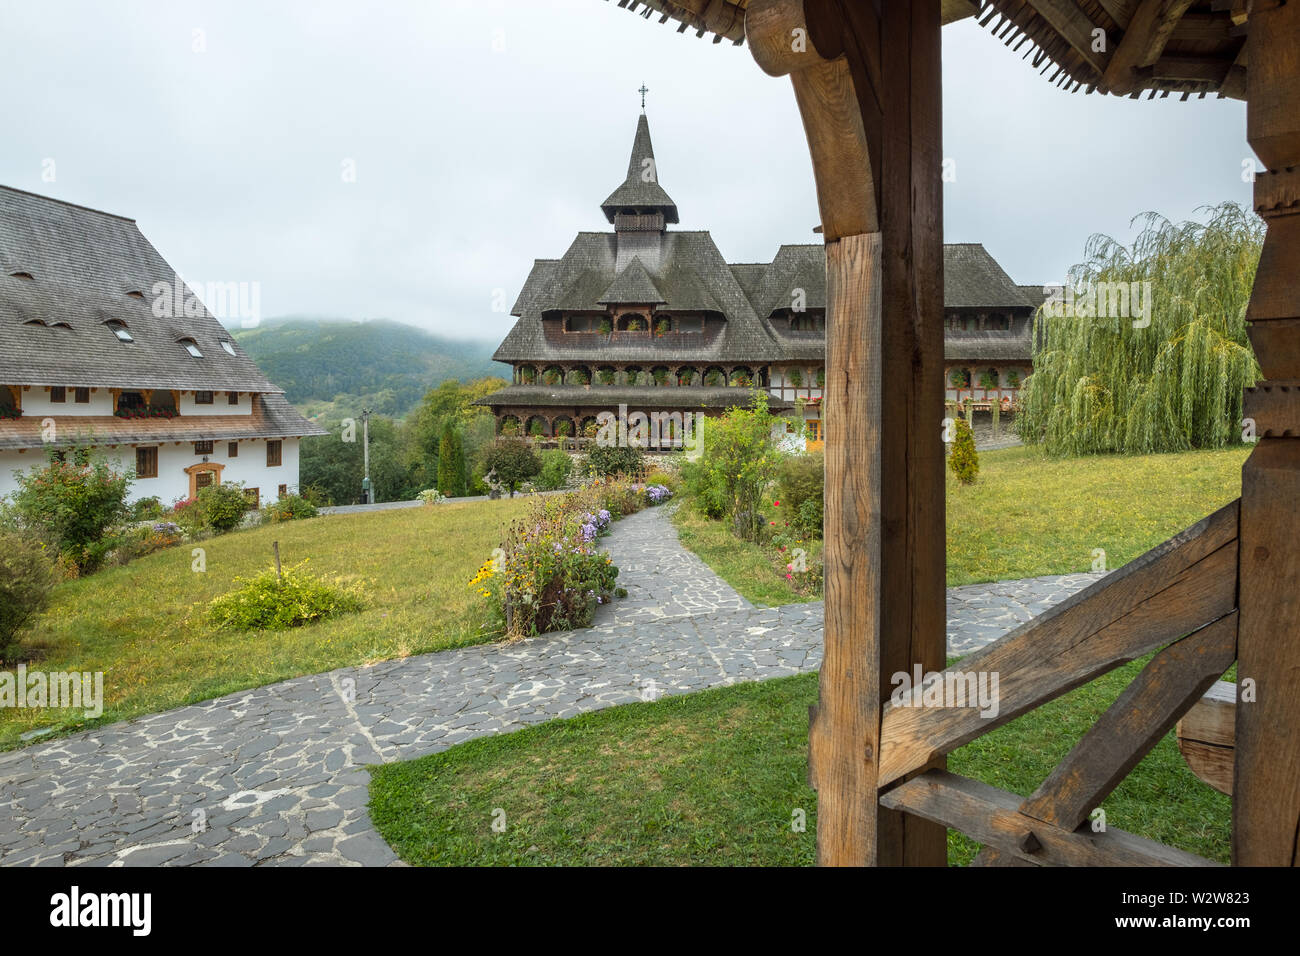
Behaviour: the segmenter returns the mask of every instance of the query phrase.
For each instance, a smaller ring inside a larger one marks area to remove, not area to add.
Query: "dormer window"
[[[128,297],[136,299],[143,300],[145,299],[143,292],[138,290],[132,290],[125,293]]]
[[[17,270],[8,274],[13,277],[29,281],[34,281],[34,277],[32,273],[24,270]]]
[[[104,324],[111,330],[118,340],[125,343],[129,343],[134,341],[132,334],[129,332],[124,322],[118,321],[111,321]]]
[[[202,358],[203,355],[195,340],[191,338],[182,338],[179,341],[191,356],[197,358]]]
[[[221,340],[220,345],[225,352],[232,356],[237,355],[231,342],[227,340]]]

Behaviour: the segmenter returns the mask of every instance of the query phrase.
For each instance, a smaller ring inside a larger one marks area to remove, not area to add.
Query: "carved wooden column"
[[[827,356],[822,419],[825,425],[825,655],[810,733],[810,779],[818,791],[817,860],[826,865],[943,865],[946,860],[946,830],[921,819],[881,808],[877,784],[881,715],[896,672],[941,670],[945,662],[945,540],[943,463],[940,0],[890,0],[877,15],[874,3],[844,0],[752,0],[745,30],[755,60],[770,75],[791,75],[812,157],[827,256]]]
[[[1233,808],[1233,863],[1240,865],[1298,865],[1300,834],[1300,698],[1296,682],[1300,675],[1300,2],[1252,11],[1249,21],[1248,140],[1266,168],[1255,183],[1255,206],[1269,226],[1247,315],[1250,336],[1265,379],[1246,393],[1245,416],[1254,421],[1260,441],[1243,468],[1239,594],[1238,682],[1254,680],[1256,700],[1237,705]]]

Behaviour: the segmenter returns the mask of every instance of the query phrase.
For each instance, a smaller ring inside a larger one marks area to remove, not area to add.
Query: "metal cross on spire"
[[[641,95],[642,102],[641,107],[644,113],[645,107],[645,96],[649,89],[643,84],[638,91]]]

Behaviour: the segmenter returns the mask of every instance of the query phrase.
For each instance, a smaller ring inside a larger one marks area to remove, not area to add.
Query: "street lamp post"
[[[363,460],[364,474],[362,486],[362,504],[371,504],[372,490],[369,467],[369,444],[368,427],[371,410],[367,408],[362,411],[363,431]]]

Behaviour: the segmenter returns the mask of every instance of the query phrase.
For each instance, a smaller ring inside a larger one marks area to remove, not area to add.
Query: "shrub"
[[[633,476],[641,473],[644,466],[644,453],[640,448],[630,445],[601,445],[597,444],[589,449],[585,462],[585,471],[593,477],[612,477],[620,475]]]
[[[116,548],[113,554],[113,562],[120,566],[147,555],[179,544],[183,540],[181,528],[175,522],[154,522],[150,527],[137,529],[116,542]]]
[[[824,457],[820,452],[788,456],[782,460],[778,468],[777,487],[779,506],[793,526],[806,535],[819,538],[822,534],[824,486]]]
[[[657,468],[648,473],[645,478],[646,485],[662,485],[675,494],[680,491],[682,484],[681,478],[677,475],[661,469]]]
[[[722,416],[710,422],[709,438],[699,459],[684,466],[684,477],[688,488],[696,497],[697,505],[712,518],[729,517],[739,536],[747,540],[759,540],[763,528],[762,501],[777,472],[781,460],[774,431],[777,420],[768,410],[766,394],[755,390],[748,408],[731,408]]]
[[[497,439],[489,448],[484,460],[487,472],[495,471],[497,481],[513,495],[521,483],[536,476],[541,469],[541,462],[528,441],[517,437],[503,437]]]
[[[19,489],[13,493],[13,509],[21,525],[63,555],[82,572],[94,571],[115,542],[107,535],[110,528],[127,516],[126,498],[131,479],[113,471],[101,459],[92,463],[88,449],[75,449],[68,457],[72,460],[60,461],[52,458],[46,467],[18,474]]]
[[[240,525],[248,510],[248,502],[241,483],[235,482],[208,485],[197,493],[195,500],[204,527],[220,532],[232,530]]]
[[[973,484],[976,480],[979,468],[979,461],[975,446],[973,432],[967,419],[955,419],[955,436],[952,450],[949,460],[949,466],[959,482],[966,485]]]
[[[328,491],[320,485],[314,484],[307,484],[300,487],[300,496],[317,508],[333,506],[334,502]]]
[[[18,653],[18,635],[34,615],[44,607],[56,579],[50,548],[33,539],[12,531],[0,529],[0,662],[17,659]]]
[[[449,499],[437,489],[425,489],[418,493],[417,498],[427,505],[434,505],[442,503]]]
[[[220,628],[243,630],[280,630],[302,625],[336,615],[360,610],[364,604],[361,584],[344,585],[337,581],[318,578],[304,570],[305,562],[284,569],[282,576],[278,578],[275,569],[268,569],[250,578],[236,578],[237,589],[212,601],[209,607],[209,616],[214,625]]]
[[[262,513],[263,520],[272,523],[311,518],[318,516],[319,512],[315,506],[301,495],[287,494],[265,508]]]
[[[536,484],[541,490],[559,490],[565,486],[572,468],[572,458],[563,450],[555,449],[544,452],[541,456],[541,465]]]
[[[151,521],[159,519],[164,515],[164,509],[159,498],[155,496],[150,496],[139,499],[130,506],[130,516],[133,521]]]

